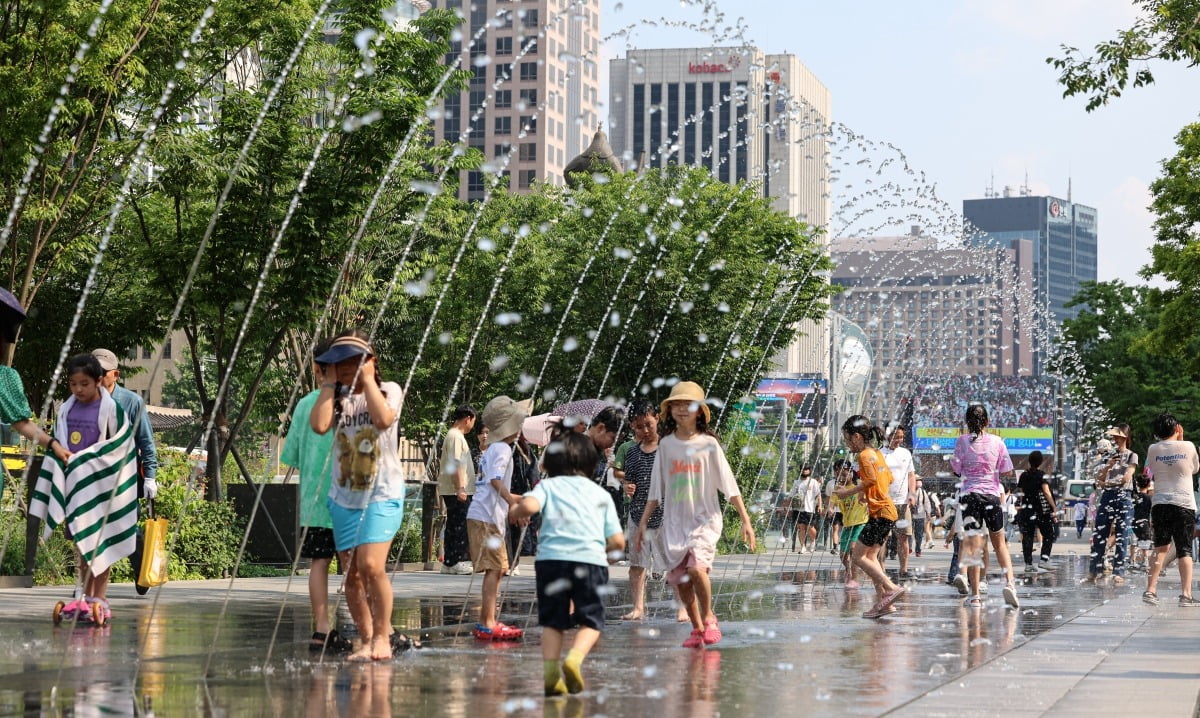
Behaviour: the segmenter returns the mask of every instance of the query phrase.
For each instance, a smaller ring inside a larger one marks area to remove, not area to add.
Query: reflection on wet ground
[[[801,705],[819,713],[873,715],[903,704],[1100,603],[1104,592],[1063,589],[1083,567],[1065,559],[1053,573],[1043,574],[1021,589],[1021,610],[1006,610],[995,585],[983,609],[963,609],[958,594],[938,577],[909,583],[913,592],[899,603],[899,612],[877,622],[859,616],[875,599],[870,587],[848,592],[841,585],[841,570],[826,568],[759,573],[751,580],[717,582],[717,611],[724,620],[725,639],[712,650],[681,649],[689,627],[675,622],[670,601],[658,600],[649,622],[611,622],[600,646],[584,666],[589,689],[576,699],[543,701],[540,695],[541,660],[536,626],[521,644],[487,645],[455,632],[434,633],[423,650],[403,654],[387,665],[356,666],[308,653],[309,612],[304,600],[292,600],[281,610],[278,602],[235,591],[223,607],[223,590],[211,590],[214,599],[182,602],[125,601],[110,627],[53,627],[48,617],[51,594],[39,588],[46,620],[6,610],[0,620],[0,713],[32,715],[98,711],[119,715],[140,714],[147,705],[158,715],[402,715],[495,716],[544,710],[552,714],[688,716],[780,714]],[[458,623],[464,614],[463,593],[456,597],[396,597],[396,625],[407,630]],[[519,624],[532,613],[532,581],[526,578],[509,586],[503,614]],[[628,602],[620,590],[611,599],[617,605]],[[465,606],[469,623],[477,605]]]

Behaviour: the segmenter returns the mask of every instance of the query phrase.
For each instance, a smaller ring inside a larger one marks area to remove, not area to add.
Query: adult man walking
[[[820,482],[813,478],[811,466],[806,465],[802,467],[801,478],[794,484],[792,494],[792,508],[798,511],[794,530],[792,536],[792,549],[796,551],[796,542],[798,537],[801,545],[799,552],[803,554],[816,549],[817,527],[816,522],[822,507],[822,488]]]
[[[908,574],[909,539],[913,532],[911,506],[915,492],[917,478],[911,452],[902,445],[905,435],[904,429],[896,426],[888,438],[888,445],[881,449],[893,478],[888,492],[897,509],[898,517],[893,531],[900,568],[900,578],[906,578]],[[883,555],[880,551],[880,562],[883,563]]]
[[[102,386],[125,412],[127,417],[134,423],[136,449],[140,475],[138,491],[139,498],[154,499],[157,493],[156,475],[158,464],[156,449],[152,431],[143,400],[139,395],[119,385],[120,372],[117,357],[112,351],[105,349],[96,349],[91,353],[98,361],[104,373],[101,379]]]
[[[439,489],[446,518],[444,533],[444,564],[441,573],[470,575],[473,571],[470,555],[466,518],[474,491],[476,478],[475,466],[466,437],[474,428],[477,416],[476,412],[470,405],[460,405],[451,416],[452,423],[443,440],[439,478]]]

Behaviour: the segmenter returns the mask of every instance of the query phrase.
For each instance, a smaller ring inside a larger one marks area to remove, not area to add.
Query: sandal
[[[319,652],[323,650],[333,654],[341,654],[350,652],[352,649],[352,643],[340,635],[335,628],[327,634],[318,632],[314,632],[310,640],[309,649],[312,652]]]
[[[411,649],[416,650],[423,648],[423,644],[419,639],[415,639],[408,636],[397,631],[393,631],[389,638],[390,645],[393,653],[403,652]]]

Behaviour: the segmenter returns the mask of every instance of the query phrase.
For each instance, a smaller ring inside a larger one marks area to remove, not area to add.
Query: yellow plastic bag
[[[138,585],[148,588],[161,585],[168,580],[168,571],[167,566],[168,552],[166,546],[167,541],[168,523],[167,519],[161,518],[146,519],[144,531],[144,545],[141,564],[137,581]]]

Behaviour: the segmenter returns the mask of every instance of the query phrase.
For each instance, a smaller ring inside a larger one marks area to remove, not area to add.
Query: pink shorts
[[[707,573],[711,571],[711,567],[698,559],[692,551],[689,551],[681,562],[667,573],[666,578],[667,583],[671,585],[676,586],[688,580],[688,573],[689,569],[693,569],[702,570]]]

